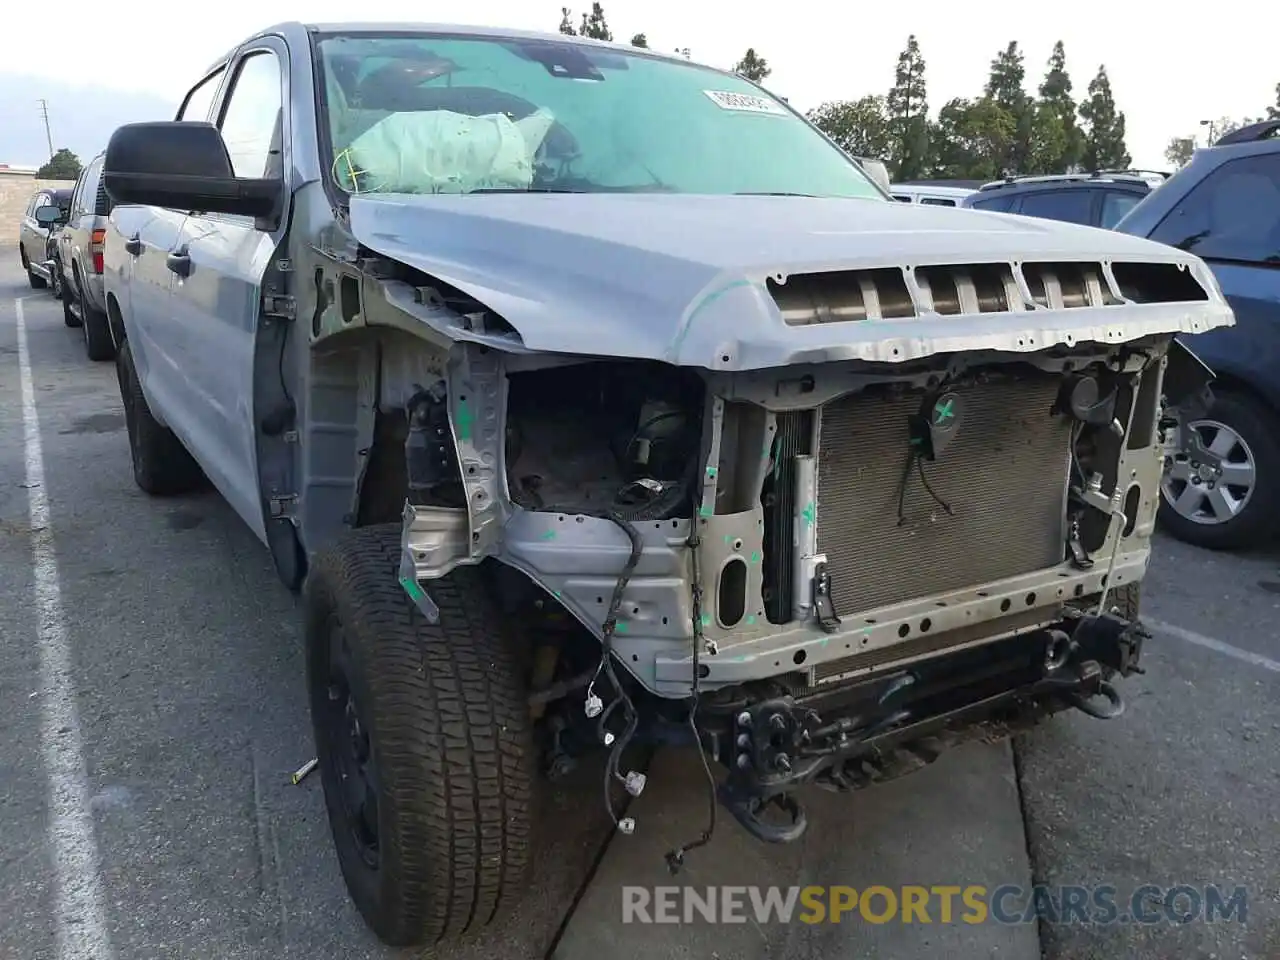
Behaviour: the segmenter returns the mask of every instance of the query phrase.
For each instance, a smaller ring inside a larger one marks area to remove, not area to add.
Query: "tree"
[[[1072,96],[1072,83],[1066,69],[1064,44],[1058,40],[1048,62],[1048,69],[1038,91],[1039,97],[1035,104],[1032,130],[1029,173],[1059,173],[1070,172],[1079,166],[1084,152],[1084,136],[1076,121],[1077,106]]]
[[[562,19],[559,26],[559,32],[566,35],[573,36],[578,33],[573,26],[570,9],[566,7],[562,7]]]
[[[1277,83],[1275,90],[1276,97],[1274,105],[1267,107],[1267,120],[1280,120],[1280,83]]]
[[[1086,125],[1083,158],[1083,164],[1088,170],[1125,169],[1132,163],[1125,144],[1125,114],[1117,110],[1104,64],[1088,87],[1088,99],[1080,105],[1078,113]]]
[[[683,48],[676,48],[674,52],[682,56],[687,60],[691,59],[691,55],[690,48],[687,47]]]
[[[1169,142],[1164,152],[1165,159],[1175,167],[1180,167],[1190,160],[1196,148],[1195,137],[1172,137]]]
[[[997,159],[1008,173],[1032,173],[1032,143],[1034,131],[1034,101],[1026,93],[1024,87],[1025,74],[1024,59],[1016,41],[1012,42],[990,62],[990,72],[983,96],[1014,120],[1014,129]]]
[[[759,56],[754,49],[749,47],[743,57],[733,68],[733,72],[755,83],[762,83],[771,73],[771,69],[764,58]]]
[[[895,73],[895,82],[885,99],[887,120],[890,136],[888,158],[893,166],[893,179],[898,180],[916,179],[924,173],[928,163],[929,133],[925,64],[916,38],[914,34],[908,37],[907,45],[899,57]]]
[[[890,151],[890,137],[884,97],[869,95],[855,101],[827,101],[808,112],[807,118],[850,155],[879,159],[886,157]]]
[[[932,173],[939,178],[994,180],[1003,174],[1002,161],[1016,132],[1016,121],[1006,110],[991,98],[985,96],[976,100],[960,98],[951,100],[941,108],[931,139],[934,150]]]
[[[600,3],[593,1],[591,12],[583,14],[578,32],[581,36],[606,41],[613,41],[613,36],[607,25],[603,9]]]
[[[630,42],[632,46],[648,49],[647,36],[643,33],[637,33],[632,37]]]
[[[49,160],[36,171],[36,179],[61,180],[72,181],[77,179],[82,169],[82,165],[76,154],[64,147],[57,150]]]

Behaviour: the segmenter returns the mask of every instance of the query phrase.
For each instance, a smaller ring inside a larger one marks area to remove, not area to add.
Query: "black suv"
[[[985,184],[963,201],[961,206],[988,211],[1010,213],[1076,223],[1110,229],[1169,175],[1163,173],[1138,171],[1099,171],[1091,173],[1012,177]]]
[[[1182,540],[1208,547],[1227,548],[1258,544],[1280,534],[1280,119],[1247,126],[1196,152],[1187,164],[1131,211],[1114,229],[1196,253],[1208,264],[1235,314],[1236,325],[1179,338],[1215,372],[1209,410],[1192,415],[1166,465],[1159,525]]]

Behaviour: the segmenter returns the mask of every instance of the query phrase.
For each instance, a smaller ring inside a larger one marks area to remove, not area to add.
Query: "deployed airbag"
[[[501,114],[475,116],[441,110],[392,113],[358,136],[336,161],[336,173],[347,181],[352,192],[462,193],[485,187],[529,189],[533,176],[533,159],[555,120],[542,109],[516,122]]]

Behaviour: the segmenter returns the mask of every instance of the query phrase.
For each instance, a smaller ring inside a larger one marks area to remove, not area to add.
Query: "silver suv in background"
[[[102,181],[103,154],[99,154],[83,169],[70,197],[68,218],[57,239],[55,254],[55,267],[61,278],[64,319],[68,326],[82,328],[89,359],[97,361],[113,360],[115,354],[115,345],[107,317],[103,278],[103,245],[111,204]]]
[[[45,251],[51,225],[41,222],[36,218],[35,211],[48,205],[66,210],[72,192],[66,188],[54,189],[45,188],[37,191],[31,197],[19,227],[19,250],[22,267],[26,271],[31,289],[45,289],[51,280],[46,262]]]

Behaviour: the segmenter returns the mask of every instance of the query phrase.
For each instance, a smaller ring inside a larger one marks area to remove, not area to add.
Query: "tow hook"
[[[1072,704],[1083,712],[1098,719],[1106,720],[1118,718],[1125,712],[1125,701],[1113,684],[1105,680],[1100,680],[1092,693],[1073,692],[1067,696]],[[1105,699],[1105,703],[1099,702],[1096,698],[1100,696]]]
[[[719,799],[739,823],[756,838],[768,843],[789,843],[798,839],[807,831],[808,819],[804,807],[789,793],[776,794],[766,799],[742,792],[730,782],[725,782],[719,789]],[[776,808],[789,818],[789,822],[782,823],[767,821],[763,816],[771,806]]]

